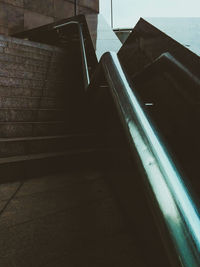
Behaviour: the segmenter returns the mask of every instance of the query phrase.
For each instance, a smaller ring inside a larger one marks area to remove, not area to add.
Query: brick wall
[[[4,34],[8,35],[28,29],[47,24],[60,19],[69,17],[74,15],[74,0],[0,0],[0,34]],[[99,5],[98,0],[77,0],[78,5],[77,8],[77,14],[97,13],[99,9]]]

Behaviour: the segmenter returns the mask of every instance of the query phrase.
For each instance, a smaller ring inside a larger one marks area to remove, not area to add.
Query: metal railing
[[[86,54],[86,51],[84,39],[82,27],[82,24],[78,21],[70,21],[59,25],[54,26],[54,29],[58,30],[63,28],[69,25],[73,25],[73,24],[77,25],[79,33],[80,43],[81,54],[83,69],[83,73],[84,85],[86,89],[87,87],[90,82],[89,70],[88,65]]]
[[[83,69],[85,84],[85,89],[92,88],[97,82],[103,69],[103,71],[122,122],[133,153],[139,160],[140,170],[144,180],[144,185],[150,190],[151,198],[155,201],[159,211],[159,221],[166,226],[168,238],[173,245],[171,249],[167,252],[173,266],[197,267],[200,266],[200,219],[198,211],[191,193],[183,182],[184,180],[160,138],[158,134],[153,127],[151,122],[144,112],[141,104],[134,93],[134,89],[128,80],[122,68],[116,53],[112,52],[108,52],[103,55],[90,82],[86,52],[81,25],[78,21],[74,21],[53,27],[56,29],[72,24],[77,24],[79,28]],[[169,55],[165,55],[163,59],[169,61]],[[182,67],[181,71],[186,71]],[[167,241],[163,239],[164,244]],[[160,230],[162,235],[162,227]]]
[[[151,198],[155,200],[159,209],[159,220],[163,222],[167,229],[169,239],[173,244],[173,249],[177,258],[176,261],[172,261],[172,266],[178,266],[173,262],[179,262],[179,266],[195,267],[200,266],[200,218],[194,200],[183,181],[183,178],[178,170],[157,133],[150,122],[137,98],[133,93],[134,89],[130,84],[122,68],[117,56],[114,52],[108,52],[101,57],[99,71],[103,70],[112,95],[114,99],[125,130],[131,146],[133,154],[139,158],[139,162],[144,180],[144,185],[150,188]],[[90,87],[95,84],[99,74],[97,71],[91,82]]]

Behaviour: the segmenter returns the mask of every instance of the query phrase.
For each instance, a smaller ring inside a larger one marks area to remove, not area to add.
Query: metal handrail
[[[78,21],[69,21],[69,22],[54,26],[53,28],[55,29],[59,29],[67,26],[70,25],[74,24],[78,26],[80,42],[81,52],[81,54],[83,69],[84,87],[87,88],[88,84],[89,86],[90,80],[89,71],[87,59],[86,52],[85,44],[83,35],[82,24]]]
[[[98,65],[97,69],[90,82],[85,46],[81,24],[77,21],[71,21],[54,27],[56,29],[72,24],[78,24],[79,30],[85,87],[85,89],[92,87],[97,81],[102,68],[104,73],[122,121],[133,152],[139,159],[139,163],[144,177],[145,184],[150,190],[151,195],[156,201],[159,208],[160,218],[167,228],[170,241],[172,241],[176,254],[175,254],[180,266],[191,267],[196,267],[200,266],[200,219],[198,211],[191,193],[183,182],[183,178],[178,170],[155,129],[143,110],[142,106],[133,92],[134,90],[127,78],[122,68],[116,53],[112,52],[108,52],[103,55]]]
[[[113,52],[107,52],[102,57],[99,64],[99,67],[91,81],[90,87],[98,81],[99,72],[103,69],[107,81],[122,121],[132,149],[132,152],[138,156],[144,178],[145,184],[150,190],[151,195],[159,207],[160,219],[167,229],[169,239],[173,244],[173,253],[175,248],[176,261],[172,261],[172,266],[177,266],[177,259],[179,263],[178,266],[192,267],[196,267],[200,266],[200,219],[198,211],[191,193],[183,182],[183,178],[174,163],[172,159],[150,121],[143,110],[142,106],[133,92],[134,89],[128,80],[122,68],[117,55]]]

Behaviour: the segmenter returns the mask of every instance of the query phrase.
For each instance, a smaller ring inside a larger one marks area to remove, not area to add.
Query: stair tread
[[[39,121],[34,122],[36,121],[33,122],[29,121],[30,122],[22,121],[17,122],[19,121],[15,122],[0,122],[0,126],[2,124],[54,124],[59,123],[63,123],[66,121],[40,121],[38,122]]]
[[[47,88],[45,85],[45,88],[31,88],[29,85],[26,89],[23,85],[22,87],[18,86],[7,86],[5,85],[1,86],[0,84],[0,95],[3,97],[17,96],[22,97],[28,97],[34,96],[39,97],[43,96],[48,97],[60,97],[64,91],[64,89],[59,87],[51,88]]]
[[[82,137],[86,137],[90,136],[92,137],[96,135],[92,134],[67,134],[65,135],[60,135],[44,136],[38,136],[34,137],[36,136],[30,137],[10,137],[0,138],[0,142],[4,142],[17,141],[23,141],[28,140],[26,141],[32,140],[30,141],[35,140],[44,140],[48,139],[67,138],[76,137],[74,138]]]
[[[44,54],[31,51],[26,51],[22,49],[13,48],[9,47],[5,47],[3,52],[0,53],[2,53],[13,56],[20,56],[22,58],[33,59],[39,62],[46,61],[44,62],[56,61],[54,62],[58,61],[57,57],[60,56],[61,58],[62,53],[54,53]]]
[[[28,40],[22,39],[17,38],[3,35],[0,35],[0,41],[9,42],[11,42],[16,44],[34,48],[34,47],[38,49],[50,51],[58,52],[63,52],[63,49],[62,49],[58,47],[53,45],[45,44]]]
[[[84,153],[86,153],[98,151],[103,151],[106,149],[69,149],[69,150],[62,152],[53,152],[47,153],[29,154],[25,155],[13,156],[8,157],[0,158],[0,164],[5,164],[13,162],[19,162],[23,161],[40,159],[47,158],[56,157],[58,156],[73,155]]]
[[[55,97],[43,96],[6,96],[0,95],[0,98],[9,98],[20,99],[24,98],[29,99],[46,99],[55,100],[59,99],[59,97]]]
[[[36,83],[37,82],[44,82],[44,80],[42,79],[33,79],[29,78],[15,77],[8,77],[11,79],[18,80],[22,81],[20,80],[27,81],[31,81]],[[55,81],[54,79],[50,80],[49,79],[45,81],[47,82],[53,82],[59,84],[63,84],[63,81]],[[5,75],[0,75],[1,78],[7,78],[5,79],[9,78]],[[3,85],[2,83],[1,85]]]
[[[15,107],[11,108],[13,107],[8,108],[10,107],[1,107],[0,110],[15,110],[19,111],[17,110],[21,111],[19,110],[27,111],[25,110],[30,111],[53,111],[51,110],[55,111],[53,110],[58,111],[58,110],[61,111],[65,109],[62,108],[58,108],[60,107],[56,108],[58,107],[54,108],[53,107],[51,108],[40,108],[42,107],[38,108],[29,108],[23,107],[25,108],[21,107],[19,108]]]

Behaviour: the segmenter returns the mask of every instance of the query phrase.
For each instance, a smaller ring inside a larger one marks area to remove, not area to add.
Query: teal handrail
[[[173,244],[171,249],[173,256],[169,255],[169,258],[173,258],[176,254],[176,260],[172,261],[172,266],[177,266],[177,262],[179,262],[178,266],[192,267],[196,267],[200,266],[200,216],[191,193],[183,182],[183,178],[172,159],[148,117],[146,115],[139,101],[134,93],[134,88],[129,82],[122,68],[116,53],[112,52],[108,52],[103,55],[99,64],[99,72],[103,69],[108,84],[126,133],[131,145],[132,151],[139,159],[140,169],[144,179],[144,185],[148,187],[153,200],[155,200],[158,208],[159,221],[166,226],[168,239],[163,239],[165,247]],[[98,80],[99,73],[97,71],[91,82],[90,87]]]

